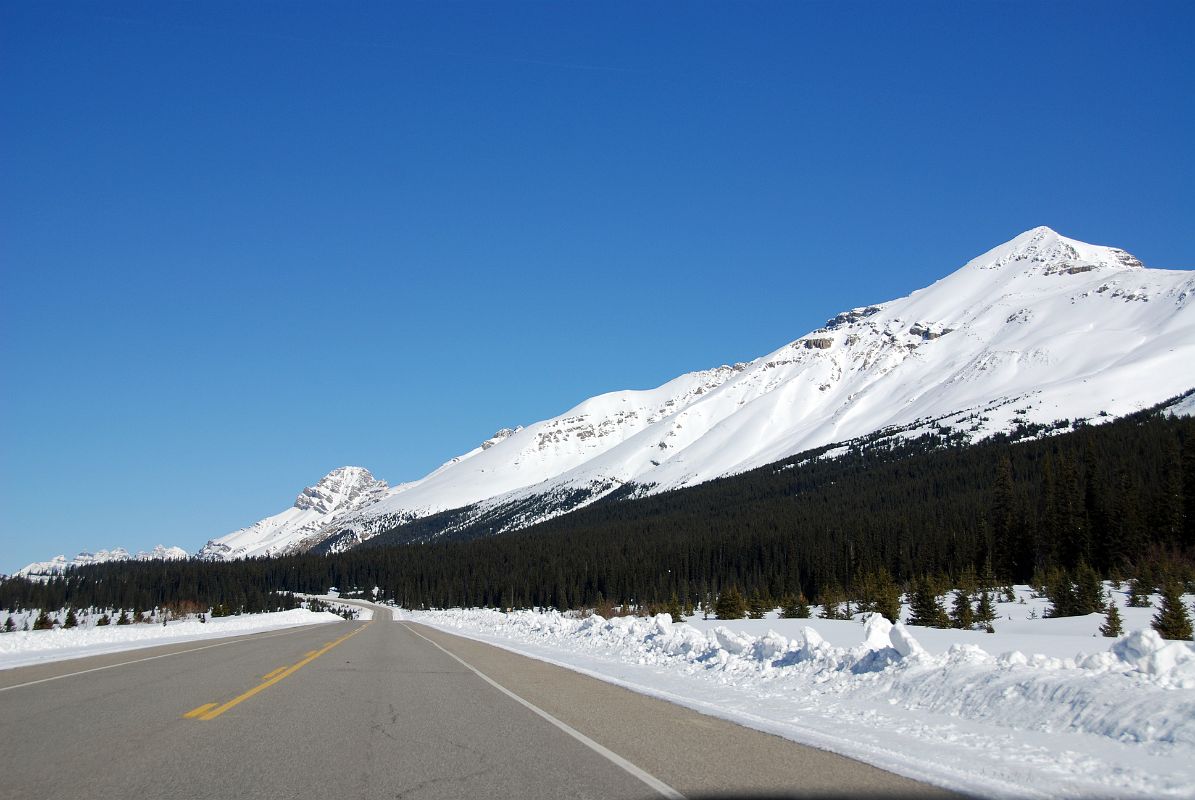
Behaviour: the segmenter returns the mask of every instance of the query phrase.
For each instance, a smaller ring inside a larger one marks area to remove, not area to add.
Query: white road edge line
[[[228,641],[222,641],[209,645],[103,666],[50,677],[13,685],[0,688],[0,692],[26,687],[62,679],[114,668],[179,655],[252,640],[255,634],[250,633]],[[256,639],[264,639],[296,633],[307,628],[307,625],[302,628],[262,636],[257,634]],[[41,665],[35,664],[24,665],[29,667]],[[24,667],[14,667],[19,669]]]
[[[662,796],[671,800],[687,800],[682,794],[667,784],[528,701],[506,688],[436,642],[423,635],[404,622],[402,626],[415,635],[431,644],[460,663],[483,680],[504,694],[555,726],[559,729],[605,758],[645,784]]]

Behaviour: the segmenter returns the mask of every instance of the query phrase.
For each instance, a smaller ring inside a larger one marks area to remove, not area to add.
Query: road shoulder
[[[785,797],[893,797],[944,798],[960,796],[833,753],[805,746],[663,701],[567,669],[417,623],[402,622],[474,667],[496,682],[692,798],[720,796]]]

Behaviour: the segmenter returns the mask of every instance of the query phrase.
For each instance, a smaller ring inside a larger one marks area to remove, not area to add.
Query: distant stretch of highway
[[[322,625],[215,641],[166,646],[0,671],[0,798],[151,800],[158,798],[311,798],[317,800],[356,798],[491,798],[812,797],[950,797],[948,793],[839,756],[747,729],[494,647],[413,624],[392,622],[381,609],[374,621]]]

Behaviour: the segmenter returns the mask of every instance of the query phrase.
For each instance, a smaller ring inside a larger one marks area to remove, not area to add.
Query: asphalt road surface
[[[310,798],[318,800],[349,798],[640,798],[663,797],[950,797],[947,793],[854,761],[756,732],[493,647],[412,624],[393,622],[382,612],[375,621],[332,624],[183,645],[173,645],[0,672],[0,798],[152,800],[156,798]]]

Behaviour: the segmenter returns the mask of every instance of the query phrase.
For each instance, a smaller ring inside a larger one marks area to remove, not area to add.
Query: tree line
[[[912,440],[862,439],[831,458],[825,448],[739,475],[657,495],[632,498],[629,491],[521,531],[490,536],[482,532],[389,546],[387,535],[347,552],[225,562],[112,562],[78,568],[42,584],[17,578],[0,581],[0,608],[151,608],[185,600],[241,610],[261,610],[276,604],[278,593],[380,587],[380,597],[411,607],[483,606],[581,608],[603,603],[663,607],[675,597],[686,608],[716,598],[729,587],[778,602],[781,598],[866,603],[875,581],[888,581],[900,591],[916,591],[919,581],[956,585],[963,575],[987,576],[989,584],[1076,582],[1076,576],[1134,577],[1154,588],[1195,578],[1195,421],[1153,411],[1036,440],[1016,441],[1000,436],[967,447],[945,433]]]

